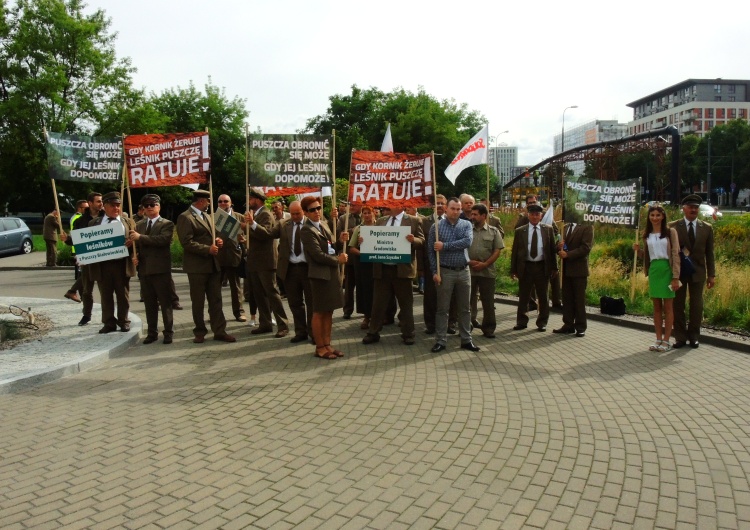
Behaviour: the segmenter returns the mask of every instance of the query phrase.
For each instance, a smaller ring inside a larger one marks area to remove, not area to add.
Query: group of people
[[[398,319],[403,344],[414,345],[416,336],[413,308],[415,284],[423,294],[425,332],[436,336],[431,352],[437,353],[447,349],[449,335],[459,334],[461,348],[478,351],[472,335],[478,331],[486,338],[494,338],[497,325],[494,307],[496,261],[504,247],[504,232],[499,220],[467,193],[455,199],[437,195],[434,214],[426,216],[396,205],[379,217],[370,205],[352,205],[345,212],[332,211],[331,220],[324,219],[320,198],[312,196],[290,203],[287,213],[281,200],[266,208],[267,197],[258,189],[250,188],[247,213],[234,212],[230,196],[220,194],[217,206],[240,225],[234,240],[216,232],[214,218],[207,213],[211,196],[207,190],[195,190],[190,207],[173,222],[160,216],[160,196],[145,194],[135,220],[122,213],[120,193],[93,194],[79,204],[80,210],[71,229],[113,222],[122,222],[130,257],[81,266],[81,275],[65,296],[84,303],[82,326],[90,322],[93,284],[98,285],[102,303],[102,333],[129,330],[129,279],[138,275],[146,312],[147,330],[144,345],[158,341],[161,311],[163,343],[170,344],[174,335],[173,310],[180,308],[172,277],[171,246],[175,232],[183,248],[183,269],[188,278],[193,320],[193,343],[203,343],[209,330],[203,313],[208,302],[209,326],[215,341],[236,342],[228,332],[222,301],[222,284],[230,287],[232,312],[236,321],[247,322],[242,302],[250,303],[252,335],[271,333],[278,339],[290,335],[290,325],[279,289],[281,285],[292,315],[292,343],[311,340],[318,358],[333,360],[345,354],[331,342],[333,312],[342,308],[344,319],[350,319],[355,311],[362,315],[363,345],[379,342],[382,328]],[[592,225],[565,224],[560,235],[556,227],[541,222],[543,210],[535,196],[528,196],[526,213],[518,218],[511,253],[511,277],[519,281],[519,302],[513,331],[528,328],[530,310],[537,309],[536,330],[546,332],[550,311],[548,292],[552,286],[552,303],[562,305],[562,326],[552,332],[585,337],[587,326],[585,297],[593,237]],[[686,221],[673,223],[668,231],[664,210],[657,206],[649,209],[649,224],[644,233],[647,274],[654,303],[657,340],[652,349],[662,351],[689,343],[697,348],[702,312],[702,283],[714,286],[713,235],[710,226],[697,219],[696,195],[683,200]],[[360,258],[368,226],[408,226],[404,236],[410,248],[410,260],[396,264],[372,263]],[[699,269],[678,285],[680,248]],[[689,322],[683,317],[687,291],[691,301]],[[674,326],[675,344],[668,344]],[[62,240],[71,245],[71,239],[63,232]],[[479,302],[482,307],[482,321],[478,322]],[[656,319],[664,311],[664,322]]]
[[[698,218],[699,208],[702,200],[700,196],[691,193],[681,201],[683,218],[668,222],[667,215],[663,207],[659,205],[649,206],[647,222],[641,237],[643,244],[635,243],[634,248],[644,259],[644,270],[647,277],[649,294],[654,306],[654,323],[656,339],[649,351],[665,352],[688,345],[694,348],[699,348],[700,330],[703,314],[703,294],[705,288],[712,289],[715,283],[714,239],[712,226]],[[689,308],[686,317],[686,303],[689,295]],[[669,341],[673,335],[675,342]]]

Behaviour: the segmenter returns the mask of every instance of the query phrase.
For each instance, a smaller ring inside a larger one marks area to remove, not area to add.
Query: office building
[[[511,168],[518,165],[517,161],[518,157],[518,147],[501,144],[495,147],[490,147],[488,163],[500,180],[500,185],[505,185],[515,174],[511,173]]]
[[[615,120],[594,120],[583,124],[566,128],[564,132],[564,146],[566,151],[581,146],[618,139],[628,134],[628,124],[619,123]],[[572,161],[567,163],[568,168],[572,170],[576,176],[581,175],[585,168],[585,162],[581,160],[579,161]],[[554,137],[554,153],[557,154],[561,152],[562,140],[562,134],[559,134]]]

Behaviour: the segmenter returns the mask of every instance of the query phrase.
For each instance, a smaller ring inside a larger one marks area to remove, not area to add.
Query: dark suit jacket
[[[714,241],[712,225],[699,219],[694,220],[695,234],[695,244],[691,247],[688,237],[687,228],[683,218],[669,223],[669,226],[677,231],[680,249],[687,248],[690,252],[689,256],[695,267],[696,271],[691,278],[691,282],[698,282],[705,281],[707,277],[715,277]]]
[[[411,226],[411,233],[414,237],[414,241],[411,245],[411,259],[410,263],[401,263],[397,264],[397,278],[416,278],[417,274],[416,252],[421,250],[424,244],[424,234],[421,219],[404,213],[401,222],[400,226]],[[382,270],[383,264],[379,263],[373,263],[373,278],[379,279],[382,278]],[[376,226],[386,226],[390,220],[390,216],[384,216],[376,221]]]
[[[185,273],[195,273],[210,274],[221,270],[217,256],[210,255],[210,248],[214,241],[212,234],[212,220],[207,212],[202,218],[194,213],[194,209],[190,207],[178,216],[176,227],[177,235],[184,250],[183,259],[183,269]]]
[[[587,277],[589,274],[589,256],[593,243],[594,234],[592,225],[586,225],[578,223],[575,227],[574,231],[565,242],[567,249],[567,256],[563,261],[563,275],[569,277]],[[565,224],[563,233],[567,234],[569,224]]]
[[[175,225],[170,221],[164,218],[160,217],[157,222],[153,225],[149,235],[145,235],[149,218],[145,218],[136,224],[136,231],[141,235],[137,242],[138,258],[139,264],[138,269],[140,276],[146,276],[156,274],[162,274],[171,272],[171,254],[170,249],[174,233]]]
[[[274,228],[277,223],[272,213],[264,206],[255,214],[254,219],[257,224],[256,229],[249,228],[248,255],[248,271],[262,271],[273,270],[277,269],[278,253],[274,240]]]
[[[292,251],[291,247],[293,240],[294,222],[290,219],[287,219],[277,224],[272,233],[274,236],[279,238],[278,251],[277,274],[283,281],[286,280],[289,264],[289,259]],[[304,249],[304,245],[300,232],[300,240]],[[303,219],[303,227],[307,220]]]
[[[43,229],[43,239],[53,241],[58,241],[58,231],[60,230],[60,226],[59,218],[50,213],[44,218]]]
[[[132,261],[133,250],[132,246],[128,249],[129,257],[120,259],[125,260],[126,267],[125,271],[127,277],[132,277],[136,275],[136,271],[135,266]],[[101,272],[101,261],[88,265],[91,279],[96,281],[100,281],[102,273]],[[123,225],[126,239],[128,234],[131,230],[135,230],[135,224],[131,219],[121,215],[120,218]],[[103,224],[107,218],[106,216],[100,216],[90,222],[90,226],[94,226]]]
[[[337,273],[339,264],[336,255],[328,254],[328,246],[330,241],[332,245],[332,234],[324,220],[320,222],[320,230],[317,229],[311,221],[306,220],[302,228],[301,234],[305,257],[308,264],[308,277],[316,279],[331,280],[331,273]]]
[[[528,245],[529,229],[530,225],[528,223],[515,230],[515,235],[512,248],[511,261],[511,274],[515,274],[519,278],[523,278],[528,257]],[[540,224],[542,243],[544,260],[545,275],[550,276],[553,271],[557,271],[556,247],[553,228],[550,225]]]

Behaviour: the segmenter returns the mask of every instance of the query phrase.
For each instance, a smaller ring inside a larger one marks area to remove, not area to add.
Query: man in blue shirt
[[[471,222],[461,219],[461,202],[456,198],[450,198],[447,203],[446,216],[430,228],[428,244],[430,265],[434,281],[437,287],[436,342],[431,351],[436,354],[446,349],[447,340],[448,316],[451,298],[455,291],[456,307],[462,348],[472,351],[479,351],[479,347],[475,346],[472,340],[471,331],[470,297],[471,279],[468,267],[469,258],[468,251],[473,239],[473,231]],[[440,268],[438,273],[438,263]]]

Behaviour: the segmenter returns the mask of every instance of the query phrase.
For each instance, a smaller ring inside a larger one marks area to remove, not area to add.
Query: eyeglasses
[[[231,201],[227,200],[218,200],[218,203],[228,203]]]
[[[152,208],[156,206],[156,204],[154,203],[149,203],[147,204],[143,204],[144,208]]]
[[[309,213],[311,213],[322,210],[322,206],[316,206],[318,207],[308,208],[307,211]]]

